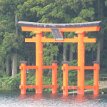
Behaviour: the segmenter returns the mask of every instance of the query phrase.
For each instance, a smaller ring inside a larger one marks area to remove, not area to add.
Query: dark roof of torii
[[[30,22],[24,21],[20,21],[17,23],[21,26],[26,26],[33,27],[46,28],[65,28],[78,27],[82,27],[95,26],[99,26],[101,22],[101,21],[88,22],[80,23],[44,23]]]

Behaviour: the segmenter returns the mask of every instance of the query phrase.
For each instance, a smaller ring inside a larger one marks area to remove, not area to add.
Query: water
[[[42,96],[36,95],[30,95],[32,94],[28,95],[22,96],[17,92],[0,92],[0,107],[107,107],[107,94],[103,95],[98,96],[100,97],[95,97],[90,95],[89,97],[89,95],[84,97],[80,96],[68,95],[70,96],[65,98],[63,97],[62,96],[62,95],[53,96],[50,94],[46,94]]]

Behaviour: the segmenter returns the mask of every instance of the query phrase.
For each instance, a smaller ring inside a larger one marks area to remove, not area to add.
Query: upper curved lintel
[[[95,26],[99,26],[101,22],[101,21],[88,22],[80,23],[42,23],[30,22],[24,21],[20,21],[17,23],[21,26],[27,26],[32,27],[45,28],[67,28],[78,27],[82,27]]]

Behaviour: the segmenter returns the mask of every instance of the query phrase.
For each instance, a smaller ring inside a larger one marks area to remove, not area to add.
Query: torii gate
[[[71,89],[76,89],[78,90],[78,94],[83,95],[84,95],[84,89],[93,89],[94,91],[94,95],[98,95],[99,91],[98,85],[99,79],[99,64],[95,63],[94,66],[85,66],[85,43],[95,43],[96,41],[96,39],[94,38],[90,38],[86,37],[85,33],[88,32],[92,32],[101,30],[100,29],[100,25],[99,27],[100,21],[90,22],[83,23],[65,24],[52,24],[40,23],[30,22],[20,21],[17,23],[21,26],[22,30],[22,31],[31,32],[35,33],[36,35],[34,37],[30,38],[25,38],[25,42],[34,42],[35,44],[36,56],[36,65],[34,66],[26,66],[26,64],[22,63],[20,67],[21,71],[21,84],[20,86],[21,90],[21,94],[26,94],[26,89],[29,88],[35,88],[37,94],[42,94],[42,89],[45,88],[52,88],[52,93],[55,94],[56,94],[57,90],[57,65],[55,61],[52,65],[53,66],[44,66],[43,63],[43,43],[52,42],[52,43],[56,42],[60,42],[77,43],[78,45],[78,66],[70,66],[65,62],[62,67],[63,73],[63,95],[66,96],[68,95],[68,90]],[[92,86],[85,86],[84,83],[84,71],[90,69],[94,70],[94,85]],[[36,69],[36,81],[35,85],[26,85],[26,69]],[[45,85],[44,87],[42,78],[43,76],[43,69],[52,69],[52,85]],[[68,83],[68,71],[72,69],[74,69],[78,71],[77,76],[77,86],[69,86]],[[63,32],[75,32],[77,35],[77,37],[71,38],[63,38]],[[52,33],[54,36],[54,38],[48,38],[42,35],[43,32],[52,32]]]

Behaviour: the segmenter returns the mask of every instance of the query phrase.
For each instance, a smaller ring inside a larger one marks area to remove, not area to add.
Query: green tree
[[[20,2],[21,4],[21,0],[13,1],[15,0],[0,0],[0,22],[2,27],[0,29],[0,41],[1,39],[0,46],[0,55],[1,63],[3,59],[4,61],[4,63],[2,65],[4,69],[3,70],[7,69],[6,70],[7,74],[11,74],[10,75],[12,74],[13,78],[17,72],[17,52],[19,48],[20,45],[19,44],[21,43],[19,39],[19,37],[16,33],[15,22],[15,17],[17,6]]]
[[[106,12],[107,8],[107,0],[102,0],[104,1],[98,0],[0,0],[0,63],[0,67],[3,71],[4,70],[6,69],[7,74],[12,74],[13,77],[16,73],[17,67],[16,61],[17,63],[17,56],[19,60],[23,59],[28,61],[29,64],[33,64],[35,63],[34,56],[34,51],[35,47],[34,44],[30,44],[24,43],[24,38],[26,37],[30,37],[35,36],[31,33],[22,33],[22,31],[17,27],[15,23],[15,19],[27,21],[41,22],[44,23],[72,23],[85,22],[99,20],[106,21],[106,18],[103,18],[107,16]],[[75,45],[73,44],[67,44],[63,45],[59,43],[57,44],[51,44],[47,43],[49,44],[44,44],[44,63],[46,64],[50,64],[53,59],[57,59],[60,61],[64,60],[63,59],[63,55],[65,58],[65,60],[73,60],[75,56],[73,56],[76,51]],[[103,32],[102,30],[98,36],[96,36],[98,40],[97,53],[97,60],[100,61],[100,55],[101,57],[103,56],[99,53],[105,49],[103,48],[105,45],[103,41],[104,40],[106,44],[106,39],[104,39],[104,34],[105,36],[106,34],[106,29],[107,27],[104,22]],[[67,37],[72,37],[76,34],[74,32],[72,33],[65,33],[64,36]],[[86,47],[88,51],[90,51],[92,47],[96,49],[96,46],[93,47],[92,45],[87,45]],[[52,37],[52,34],[43,34],[49,37]],[[98,33],[93,34],[97,35]],[[89,36],[91,35],[90,33]],[[90,53],[89,56],[90,58]],[[59,57],[56,56],[61,56]]]

